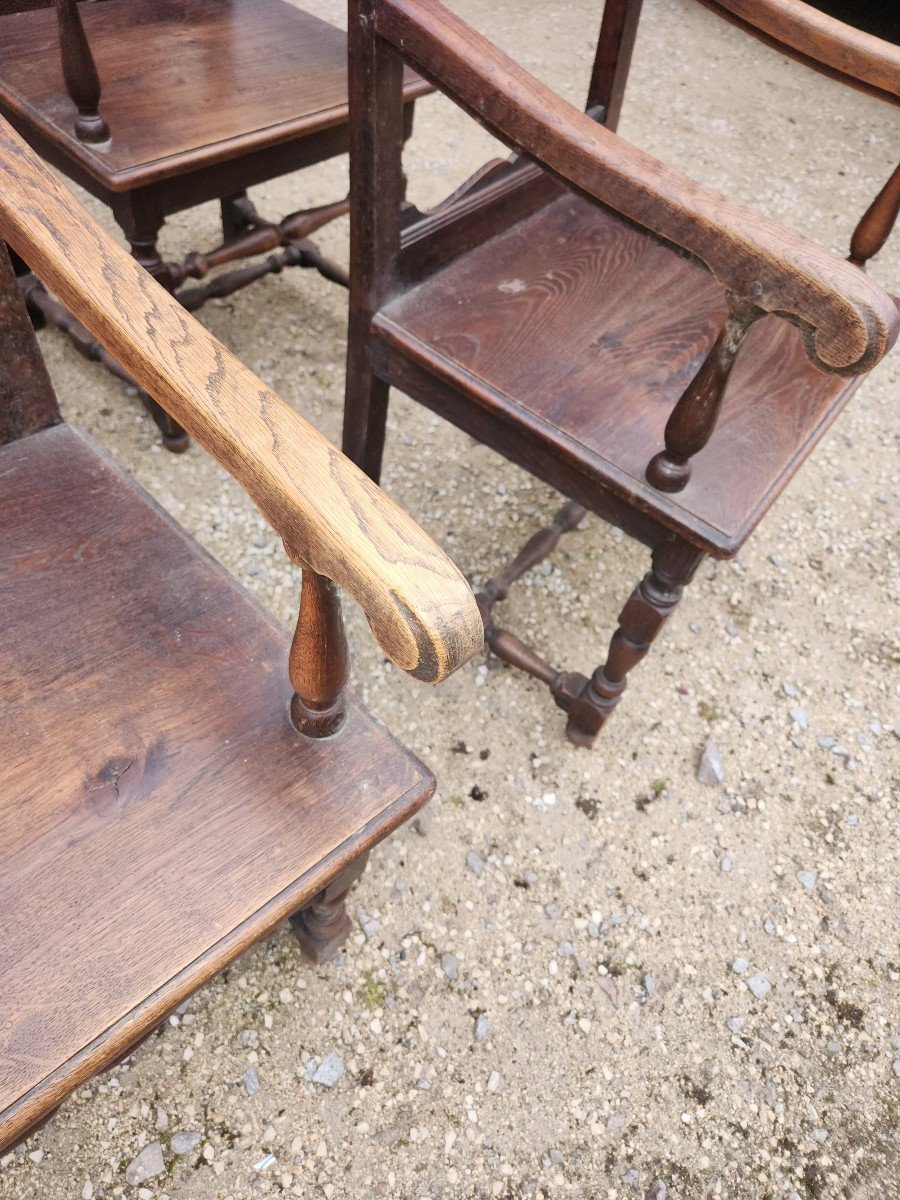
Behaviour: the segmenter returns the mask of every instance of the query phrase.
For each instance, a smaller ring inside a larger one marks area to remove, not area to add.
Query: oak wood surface
[[[714,436],[693,460],[693,478],[677,498],[664,497],[643,478],[649,459],[664,447],[663,431],[671,412],[722,328],[726,312],[725,295],[708,273],[575,196],[562,196],[454,261],[380,310],[372,328],[388,347],[402,352],[436,377],[453,382],[474,405],[507,424],[526,425],[547,464],[565,454],[602,489],[607,487],[662,517],[669,528],[691,535],[714,553],[728,552],[743,540],[847,400],[856,383],[817,370],[806,359],[797,329],[771,316],[750,330],[733,370]],[[534,461],[531,468],[555,485],[559,480]],[[490,443],[503,451],[505,438],[498,428]]]
[[[360,603],[380,644],[393,661],[417,678],[436,683],[469,658],[483,642],[482,624],[470,588],[461,573],[415,522],[221,345],[103,231],[5,121],[0,123],[0,232],[71,311],[157,401],[238,479],[294,554],[315,571],[339,583]]]
[[[733,293],[738,300],[787,317],[802,329],[806,353],[823,369],[853,376],[871,368],[893,344],[898,332],[898,311],[888,295],[854,266],[795,233],[667,167],[570,106],[437,0],[372,0],[376,34],[403,49],[403,56],[492,132],[545,167],[579,193],[614,210],[667,244],[678,247],[705,265],[722,287]]]
[[[55,13],[47,9],[0,17],[0,106],[17,120],[31,125],[113,192],[142,187],[231,158],[347,123],[346,39],[344,33],[284,0],[107,0],[78,6],[102,87],[100,109],[112,136],[102,150],[79,141],[73,133],[76,112],[63,80]],[[431,89],[407,71],[407,101]]]
[[[340,870],[424,802],[434,785],[429,774],[349,697],[346,724],[336,737],[320,741],[298,737],[289,719],[288,639],[233,580],[119,471],[90,440],[63,423],[0,448],[0,550],[5,634],[0,639],[0,743],[4,751],[0,798],[0,1147],[11,1144],[87,1074],[112,1060],[232,956],[318,892]]]
[[[800,0],[699,0],[706,7],[777,49],[845,83],[860,85],[892,103],[900,103],[900,11],[895,5],[893,18],[885,32],[893,34],[893,41],[870,33]],[[856,6],[864,20],[867,5]]]

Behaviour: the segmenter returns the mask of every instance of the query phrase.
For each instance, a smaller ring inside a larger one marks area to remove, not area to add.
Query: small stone
[[[456,981],[459,977],[458,962],[455,956],[449,953],[442,954],[441,964],[442,969],[446,977],[452,981]]]
[[[600,988],[607,996],[614,1009],[618,1007],[618,991],[615,982],[607,975],[600,975],[597,981]]]
[[[171,1140],[171,1148],[173,1153],[180,1156],[188,1153],[197,1147],[203,1139],[202,1133],[195,1131],[182,1131],[174,1133]]]
[[[169,1129],[169,1119],[166,1110],[160,1106],[156,1106],[156,1113],[155,1128],[160,1132],[167,1132]]]
[[[574,947],[572,943],[564,940],[560,942],[557,948],[557,954],[561,957],[573,957],[575,953]]]
[[[733,863],[731,858],[726,855],[720,861],[720,868],[722,872],[729,873],[732,869]]]
[[[165,1174],[166,1168],[161,1146],[159,1142],[153,1142],[144,1147],[126,1168],[125,1175],[126,1182],[133,1186],[139,1185],[147,1180]]]
[[[534,887],[538,882],[538,876],[534,871],[527,869],[522,874],[522,879],[528,887]]]
[[[829,736],[818,736],[815,741],[819,747],[826,750],[830,750],[836,743],[836,739]]]
[[[718,787],[724,782],[725,774],[724,764],[719,750],[714,741],[710,740],[706,743],[697,771],[697,780],[707,786]]]
[[[312,1078],[313,1083],[329,1088],[334,1086],[344,1073],[345,1068],[342,1059],[336,1052],[332,1050],[321,1063]]]
[[[792,684],[785,681],[782,685],[782,690],[785,695],[792,698],[798,696],[798,689]]]
[[[733,1017],[728,1019],[726,1023],[728,1028],[732,1033],[737,1034],[741,1032],[743,1027],[743,1019],[739,1017]]]
[[[38,1165],[43,1161],[45,1154],[43,1149],[40,1148],[29,1153],[28,1157],[33,1162]]]
[[[238,1043],[242,1048],[255,1049],[259,1046],[259,1036],[257,1031],[253,1029],[245,1029],[238,1035]]]
[[[89,1179],[85,1181],[82,1189],[81,1196],[82,1200],[93,1200],[94,1192],[93,1182]]]
[[[253,1097],[260,1091],[260,1085],[257,1072],[254,1067],[250,1067],[244,1072],[243,1080],[245,1089],[249,1097]]]
[[[357,918],[361,929],[367,939],[372,940],[378,937],[380,929],[379,921],[374,917],[366,913],[362,908],[357,908]]]
[[[656,988],[654,975],[651,973],[646,973],[644,976],[644,988],[648,996],[652,996],[655,992]]]
[[[588,936],[592,939],[597,939],[600,935],[600,930],[598,925],[593,922],[588,922],[587,929]]]
[[[775,932],[775,926],[771,918],[767,917],[763,923],[763,928],[766,933],[770,935]]]
[[[810,891],[814,889],[816,884],[817,876],[815,871],[802,870],[797,872],[796,877],[799,883],[805,888]]]
[[[474,1034],[476,1042],[483,1042],[488,1039],[490,1032],[490,1021],[486,1014],[480,1014],[475,1023]]]
[[[492,1093],[496,1093],[499,1089],[501,1081],[501,1077],[498,1071],[491,1071],[487,1084],[487,1090]]]
[[[558,920],[561,914],[561,907],[556,903],[551,901],[544,905],[544,912],[547,917],[552,920]]]
[[[771,992],[771,985],[764,975],[760,973],[756,973],[745,980],[748,987],[757,999],[763,999]]]
[[[741,956],[737,956],[732,960],[731,967],[732,971],[737,974],[742,975],[749,969],[749,962],[746,957]]]
[[[656,1180],[645,1194],[645,1200],[667,1200],[667,1189],[665,1183],[661,1180]]]
[[[480,876],[484,869],[484,861],[475,853],[470,851],[466,856],[466,864],[473,873]]]
[[[807,709],[803,707],[795,707],[790,709],[790,716],[793,722],[802,730],[807,730],[809,725],[809,718]]]
[[[893,1060],[892,1069],[895,1076],[900,1077],[900,1058]]]
[[[828,1132],[826,1128],[817,1128],[812,1131],[811,1136],[817,1143],[823,1143],[827,1140]]]

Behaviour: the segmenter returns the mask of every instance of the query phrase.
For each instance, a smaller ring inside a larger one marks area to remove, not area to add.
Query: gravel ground
[[[374,711],[432,765],[440,792],[422,818],[378,851],[354,898],[362,924],[336,965],[310,968],[286,931],[242,957],[121,1067],[84,1087],[43,1131],[1,1161],[0,1200],[124,1197],[235,1200],[258,1196],[435,1198],[480,1196],[885,1198],[900,1196],[900,987],[896,695],[896,460],[888,456],[897,428],[898,354],[878,369],[743,553],[731,565],[706,565],[593,753],[573,750],[562,737],[562,718],[541,686],[483,656],[432,692],[385,664],[357,611],[350,611],[356,685]],[[779,58],[686,0],[648,0],[621,131],[640,145],[844,253],[853,223],[896,160],[898,121],[888,109]],[[162,453],[136,401],[52,334],[40,337],[69,419],[88,429],[286,624],[294,613],[298,579],[242,492],[196,447],[180,460]],[[407,401],[393,401],[385,485],[477,579],[504,561],[559,503],[549,490]],[[333,438],[339,430],[346,298],[328,283],[295,271],[205,309],[205,322],[254,369]],[[645,552],[594,520],[514,593],[502,615],[557,663],[585,670],[600,660],[620,605],[645,568]],[[459,0],[453,6],[573,101],[583,96],[600,6],[593,0],[545,5]],[[491,154],[491,141],[440,97],[422,101],[407,158],[413,200],[434,203]],[[277,212],[343,194],[347,163],[337,162],[256,191],[261,206]],[[212,206],[172,221],[163,242],[169,256],[216,240]],[[724,785],[705,787],[695,778],[700,754],[711,736],[722,754]],[[880,281],[900,288],[896,245],[873,266]],[[321,237],[329,253],[345,256],[346,222]],[[307,0],[307,7],[340,23],[341,0]]]

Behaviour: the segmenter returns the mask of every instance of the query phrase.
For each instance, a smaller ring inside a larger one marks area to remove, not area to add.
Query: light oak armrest
[[[783,316],[801,328],[809,358],[823,370],[854,376],[872,368],[894,343],[898,328],[898,309],[884,291],[858,268],[805,238],[670,169],[583,114],[547,88],[437,0],[366,0],[362,7],[371,10],[377,34],[398,48],[415,67],[506,144],[530,157],[577,193],[618,213],[648,233],[702,263],[738,302]]]
[[[337,582],[360,603],[383,650],[404,670],[424,681],[439,682],[468,659],[483,644],[483,626],[471,589],[458,569],[413,520],[331,444],[235,358],[120,247],[105,232],[9,126],[0,119],[0,233],[131,375],[243,485],[290,551],[309,568]]]

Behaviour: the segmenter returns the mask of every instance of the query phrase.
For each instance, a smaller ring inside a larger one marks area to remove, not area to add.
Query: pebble
[[[802,730],[807,730],[809,725],[809,717],[807,709],[803,707],[794,707],[790,709],[790,716],[793,722]]]
[[[731,858],[726,855],[720,861],[720,868],[723,872],[728,873],[732,870],[733,863]]]
[[[363,933],[368,940],[372,940],[379,936],[380,926],[378,920],[374,917],[366,913],[362,908],[357,908],[357,915],[358,922]]]
[[[826,1128],[817,1128],[812,1131],[811,1136],[817,1143],[823,1143],[827,1140],[828,1132]]]
[[[260,1091],[260,1085],[257,1072],[254,1067],[249,1067],[245,1072],[243,1078],[244,1086],[248,1096],[252,1098]]]
[[[485,864],[483,860],[475,853],[470,851],[466,856],[466,863],[469,868],[474,874],[479,875],[483,872]]]
[[[573,957],[575,953],[574,947],[572,943],[564,940],[560,942],[557,948],[557,954],[561,957]]]
[[[796,697],[798,694],[798,690],[795,685],[785,682],[782,685],[782,690],[785,695],[792,698]]]
[[[167,1132],[169,1129],[169,1120],[167,1112],[160,1106],[156,1106],[156,1113],[155,1126],[158,1132]]]
[[[817,872],[806,870],[797,871],[796,877],[799,883],[808,890],[813,890],[816,884],[817,876]]]
[[[745,982],[750,990],[757,999],[763,999],[771,992],[771,984],[762,973],[757,973],[747,978]]]
[[[727,1028],[733,1033],[737,1034],[741,1032],[743,1028],[743,1019],[739,1017],[733,1017],[726,1020]]]
[[[342,1058],[333,1050],[325,1058],[318,1067],[312,1078],[312,1082],[328,1088],[333,1087],[343,1075],[345,1070]]]
[[[656,988],[654,975],[651,973],[646,973],[644,976],[644,987],[648,996],[652,996],[655,992]]]
[[[259,1046],[259,1036],[257,1031],[253,1029],[245,1029],[239,1034],[238,1041],[239,1045],[243,1048],[254,1049]]]
[[[179,1155],[183,1155],[188,1153],[199,1145],[203,1138],[203,1134],[195,1131],[181,1131],[173,1134],[171,1141],[171,1148],[174,1154]]]
[[[501,1081],[501,1077],[498,1071],[491,1071],[487,1084],[487,1090],[492,1093],[496,1093],[499,1089]]]
[[[483,1042],[488,1039],[490,1032],[490,1021],[486,1014],[480,1014],[475,1022],[474,1037],[477,1042]]]
[[[745,973],[749,968],[749,962],[747,958],[742,956],[737,956],[732,961],[731,968],[734,973],[741,975]]]
[[[152,1142],[143,1148],[127,1167],[125,1173],[126,1182],[133,1186],[137,1186],[149,1179],[165,1174],[166,1168],[161,1146],[159,1142]]]
[[[458,980],[459,976],[458,961],[455,956],[449,953],[443,953],[441,961],[442,969],[445,975],[449,980],[454,981]]]
[[[697,780],[707,786],[718,787],[724,782],[725,774],[724,764],[719,749],[714,741],[710,740],[706,743],[697,771]]]
[[[892,1069],[895,1076],[900,1077],[900,1058],[893,1060]]]
[[[815,741],[819,747],[826,750],[829,750],[836,745],[836,739],[829,736],[818,736]]]
[[[556,903],[551,901],[544,905],[544,912],[547,917],[552,920],[558,920],[561,914],[561,907]]]

